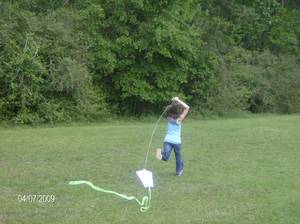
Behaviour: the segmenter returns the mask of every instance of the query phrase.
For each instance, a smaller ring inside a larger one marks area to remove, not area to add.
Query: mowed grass
[[[221,224],[268,223],[296,224],[300,222],[300,116],[267,116],[248,118],[217,120],[187,120],[183,126],[183,156],[185,163],[184,175],[180,177],[175,177],[175,161],[173,153],[171,160],[167,162],[156,161],[153,148],[161,146],[166,126],[165,120],[160,124],[154,138],[147,168],[153,171],[155,186],[152,190],[152,207],[145,213],[140,213],[138,204],[134,201],[127,201],[116,196],[95,191],[85,185],[75,186],[68,185],[69,180],[88,180],[100,187],[140,198],[148,193],[136,177],[135,171],[142,168],[150,135],[154,124],[147,122],[116,122],[81,126],[46,128],[18,128],[0,129],[0,223],[95,223],[99,224],[132,223],[174,224],[199,223]],[[56,199],[54,203],[18,202],[18,195],[40,195],[55,195]]]

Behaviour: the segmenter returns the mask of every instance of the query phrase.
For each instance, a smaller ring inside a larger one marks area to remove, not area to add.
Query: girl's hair
[[[184,107],[179,103],[175,101],[174,101],[169,105],[165,108],[166,113],[165,111],[167,117],[170,117],[174,119],[178,119],[182,113],[184,109]]]

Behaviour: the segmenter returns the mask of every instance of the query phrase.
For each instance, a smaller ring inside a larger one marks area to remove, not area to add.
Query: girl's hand
[[[175,97],[174,98],[173,96],[172,101],[178,101],[179,99],[177,96]]]

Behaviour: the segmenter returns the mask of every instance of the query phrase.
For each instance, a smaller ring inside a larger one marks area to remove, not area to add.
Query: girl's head
[[[167,117],[170,117],[174,119],[178,119],[182,113],[184,109],[183,106],[179,103],[175,101],[174,101],[169,105],[167,106],[165,110],[167,112],[165,112]]]

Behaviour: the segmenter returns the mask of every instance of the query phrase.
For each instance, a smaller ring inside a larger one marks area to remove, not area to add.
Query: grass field
[[[148,163],[148,169],[153,171],[155,186],[152,191],[152,204],[147,213],[140,213],[138,204],[133,201],[127,201],[115,196],[94,191],[86,185],[74,186],[67,185],[70,180],[88,180],[100,187],[140,198],[148,194],[135,175],[135,171],[142,168],[153,123],[147,122],[121,122],[49,128],[45,127],[33,128],[26,127],[4,128],[0,129],[0,223],[6,224],[17,223],[86,223],[109,224],[122,223],[185,224],[189,223],[230,224],[268,224],[296,224],[300,223],[300,116],[266,116],[247,118],[216,120],[187,120],[183,127],[183,156],[185,163],[184,175],[180,177],[175,177],[175,162],[174,154],[169,162],[156,161],[154,157],[154,148],[160,146],[165,132],[165,121],[160,124],[154,138],[153,146]],[[18,202],[19,195],[55,195],[55,202]]]

